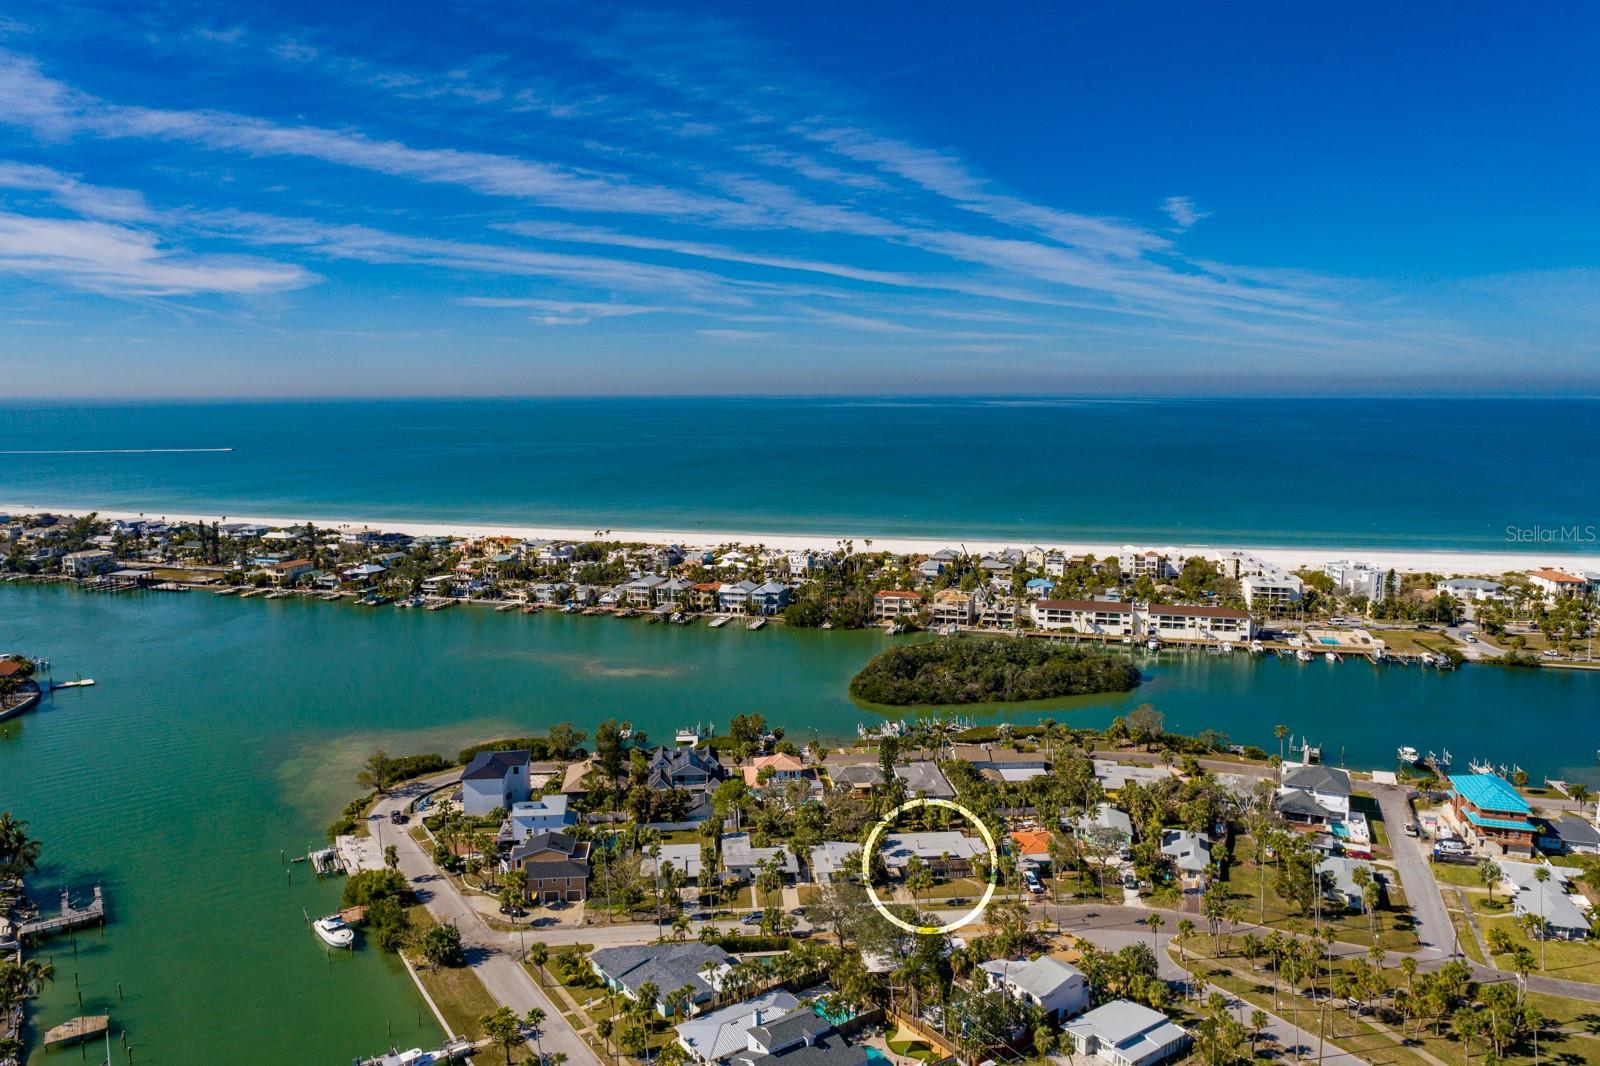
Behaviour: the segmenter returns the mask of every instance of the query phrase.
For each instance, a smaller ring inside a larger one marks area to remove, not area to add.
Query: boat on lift
[[[318,937],[331,947],[342,948],[352,948],[355,936],[354,931],[339,914],[333,914],[317,919],[312,925]]]
[[[1397,758],[1399,762],[1409,765],[1417,765],[1420,760],[1420,754],[1416,748],[1409,746],[1402,746],[1397,749]]]

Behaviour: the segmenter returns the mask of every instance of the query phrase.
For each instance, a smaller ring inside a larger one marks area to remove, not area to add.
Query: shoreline
[[[1402,573],[1436,573],[1448,577],[1497,575],[1547,567],[1582,570],[1600,569],[1600,553],[1549,551],[1468,551],[1444,549],[1375,549],[1321,545],[1260,547],[1223,544],[1175,544],[1139,543],[1137,548],[1162,550],[1171,547],[1184,554],[1240,550],[1285,569],[1318,568],[1325,561],[1353,558]],[[929,554],[947,547],[961,548],[974,554],[1040,545],[1074,555],[1115,556],[1125,545],[1106,542],[1063,542],[1025,538],[1011,539],[880,535],[858,530],[835,535],[724,530],[605,529],[603,540],[708,548],[737,543],[783,550],[830,549],[848,538],[862,551],[870,539],[872,549],[902,555]],[[107,520],[157,518],[170,522],[245,522],[279,528],[310,523],[339,531],[366,530],[402,533],[411,536],[483,537],[506,536],[519,539],[582,542],[597,539],[594,528],[475,522],[445,522],[301,516],[296,517],[188,512],[138,511],[49,504],[0,502],[0,512],[82,515],[92,512]]]

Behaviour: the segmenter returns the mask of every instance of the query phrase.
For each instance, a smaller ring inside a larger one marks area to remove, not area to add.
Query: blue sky
[[[704,393],[1595,393],[1600,375],[1600,138],[1592,106],[1600,15],[1582,5],[1530,13],[1500,6],[1069,4],[548,5],[455,3],[386,7],[159,3],[0,10],[0,375],[12,395],[320,395]]]

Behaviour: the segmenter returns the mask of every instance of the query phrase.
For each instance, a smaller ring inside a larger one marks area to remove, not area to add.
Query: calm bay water
[[[106,884],[114,919],[103,941],[95,933],[52,945],[59,976],[39,1005],[46,1026],[77,1013],[72,974],[77,968],[88,1010],[109,1009],[144,1064],[213,1061],[341,1062],[385,1046],[387,1022],[403,1045],[437,1037],[402,969],[369,948],[328,962],[303,925],[302,910],[325,913],[337,899],[339,883],[313,883],[301,865],[287,884],[278,850],[303,854],[355,790],[353,773],[368,750],[453,752],[472,741],[525,733],[565,719],[587,729],[612,715],[661,738],[680,725],[758,710],[799,738],[852,735],[857,722],[877,719],[845,696],[848,677],[889,639],[879,633],[683,628],[603,618],[505,615],[471,607],[436,613],[311,602],[220,599],[205,593],[94,595],[59,586],[0,585],[0,649],[51,656],[57,679],[93,675],[97,688],[65,692],[0,733],[0,808],[11,809],[47,841],[49,862],[39,886]],[[1237,742],[1273,747],[1272,728],[1280,721],[1355,766],[1388,766],[1399,743],[1519,763],[1532,773],[1599,783],[1592,714],[1600,676],[1471,667],[1449,674],[1407,668],[1194,656],[1141,660],[1149,680],[1134,693],[1009,708],[1005,718],[1101,725],[1140,702],[1154,702],[1175,731],[1221,728]]]
[[[510,523],[588,528],[655,528],[1011,538],[1019,542],[1060,541],[1362,546],[1435,549],[1600,551],[1592,539],[1548,545],[1507,542],[1506,526],[1554,528],[1600,524],[1600,402],[1475,400],[1057,400],[588,399],[103,405],[0,404],[0,501],[127,510]],[[1527,476],[1526,443],[1560,441],[1561,476]],[[232,448],[231,452],[150,453],[135,449]],[[98,448],[117,454],[61,454]]]

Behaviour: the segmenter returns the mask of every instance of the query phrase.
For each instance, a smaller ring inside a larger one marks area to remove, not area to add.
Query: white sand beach
[[[1090,553],[1100,557],[1117,554],[1126,544],[1051,541],[1047,539],[930,538],[883,535],[860,529],[831,534],[766,532],[749,530],[606,529],[464,522],[441,523],[383,519],[364,520],[311,515],[281,516],[182,513],[156,510],[141,512],[39,504],[0,503],[0,512],[82,514],[94,509],[104,519],[158,518],[170,522],[240,522],[275,527],[311,524],[343,531],[367,529],[419,536],[475,537],[500,536],[536,540],[587,541],[600,534],[607,540],[707,548],[738,544],[784,550],[833,548],[842,540],[851,540],[856,548],[907,554],[926,554],[949,546],[978,554],[1010,547],[1028,548],[1036,544],[1075,555]],[[1435,573],[1447,576],[1490,576],[1548,567],[1571,571],[1600,570],[1600,552],[1591,553],[1533,550],[1512,552],[1393,550],[1325,545],[1274,547],[1222,544],[1180,544],[1138,543],[1137,549],[1174,550],[1185,555],[1239,549],[1287,569],[1315,568],[1330,560],[1354,559],[1406,573]]]

